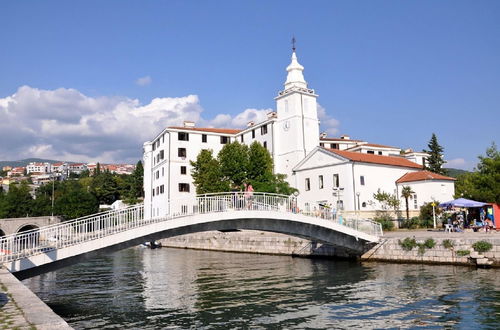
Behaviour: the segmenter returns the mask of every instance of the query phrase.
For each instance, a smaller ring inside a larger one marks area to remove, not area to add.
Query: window
[[[367,205],[367,203],[365,202],[364,203],[363,201],[362,206],[364,209]]]
[[[364,176],[360,176],[360,183],[361,185],[365,185],[365,180]]]
[[[374,154],[375,152],[371,150],[369,150],[368,149],[367,154]]]
[[[324,143],[320,143],[320,147],[324,147]]]
[[[319,189],[323,189],[324,186],[323,181],[323,175],[319,175],[318,180],[319,178]]]
[[[161,150],[159,154],[159,160],[163,160],[164,158],[164,150]]]
[[[159,171],[160,170],[156,171],[156,179],[159,179]]]
[[[186,166],[182,166],[181,165],[180,170],[181,175],[185,175],[187,172],[187,168]]]
[[[339,148],[338,144],[334,143],[332,143],[331,145],[330,143],[331,149],[339,149]]]
[[[345,209],[344,208],[343,200],[338,200],[337,203],[337,209],[341,210]]]
[[[159,187],[156,187],[156,195],[160,194],[159,193]]]
[[[241,141],[242,144],[244,141],[244,136],[243,133],[240,137]]]
[[[187,154],[186,148],[178,148],[178,157],[182,157],[185,158]]]
[[[164,175],[164,167],[162,167],[162,178]]]
[[[310,190],[310,180],[311,179],[307,178],[305,180],[305,190],[308,191]]]
[[[152,195],[154,198],[155,194],[155,190],[153,187],[152,191]]]
[[[378,151],[378,155],[382,155],[382,151]]]
[[[264,141],[263,143],[263,147],[267,149],[267,141]]]
[[[187,183],[179,183],[179,192],[189,192],[190,190],[190,185]]]
[[[164,133],[162,136],[162,143],[164,143]]]
[[[163,194],[164,192],[164,185],[161,185],[159,190],[160,194]]]
[[[229,143],[229,137],[225,136],[221,136],[220,138],[220,142],[221,144],[225,144]]]
[[[178,140],[181,141],[189,141],[189,133],[183,132],[178,132]]]
[[[417,195],[415,194],[413,195],[414,205],[414,209],[418,209]]]
[[[261,127],[261,135],[263,135],[267,134],[267,124],[262,126]]]
[[[254,140],[255,136],[255,129],[253,129],[252,132],[252,137]]]
[[[338,188],[339,186],[339,174],[334,174],[333,177],[333,187],[334,187]]]
[[[181,205],[181,213],[186,214],[188,210],[188,206],[186,205]]]
[[[202,143],[206,143],[207,141],[207,135],[206,134],[202,134]]]

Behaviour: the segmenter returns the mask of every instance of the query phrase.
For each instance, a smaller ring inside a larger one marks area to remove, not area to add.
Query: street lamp
[[[360,192],[356,192],[357,200],[357,208],[358,218],[359,220],[360,210]]]

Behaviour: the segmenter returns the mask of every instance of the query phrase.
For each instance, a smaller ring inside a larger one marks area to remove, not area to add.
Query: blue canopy
[[[485,205],[487,205],[487,203],[480,202],[467,199],[463,198],[458,199],[446,202],[440,203],[439,206],[444,208],[451,207],[481,207]]]

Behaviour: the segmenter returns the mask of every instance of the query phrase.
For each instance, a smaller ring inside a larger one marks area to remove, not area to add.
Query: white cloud
[[[444,167],[449,168],[453,168],[466,170],[470,171],[473,170],[473,169],[475,165],[472,161],[468,161],[463,158],[456,158],[454,159],[446,160]]]
[[[265,120],[270,109],[247,109],[237,115],[221,114],[212,119],[204,119],[201,115],[203,111],[197,95],[157,98],[144,105],[137,100],[124,97],[89,97],[73,89],[42,90],[22,85],[15,94],[0,99],[0,159],[11,160],[32,157],[78,161],[122,162],[135,163],[142,155],[142,143],[152,138],[166,127],[182,125],[184,120],[194,121],[198,127],[217,127],[242,128],[251,120],[258,122]]]
[[[149,75],[147,76],[146,76],[139,78],[136,80],[136,84],[140,86],[144,86],[148,85],[152,83],[152,79]]]
[[[339,130],[340,122],[326,113],[326,109],[324,108],[318,103],[317,106],[318,115],[320,122],[321,131],[324,132],[328,133],[329,136],[334,136],[338,134]]]

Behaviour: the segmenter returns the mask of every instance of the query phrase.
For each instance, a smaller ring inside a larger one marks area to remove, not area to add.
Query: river
[[[163,248],[154,250],[138,248],[132,248],[22,281],[75,329],[127,328],[144,329],[170,329],[285,328],[289,329],[371,328],[449,327],[466,329],[497,328],[500,323],[500,287],[496,286],[500,278],[500,270],[449,266],[373,263],[295,258],[282,256],[230,253]]]

